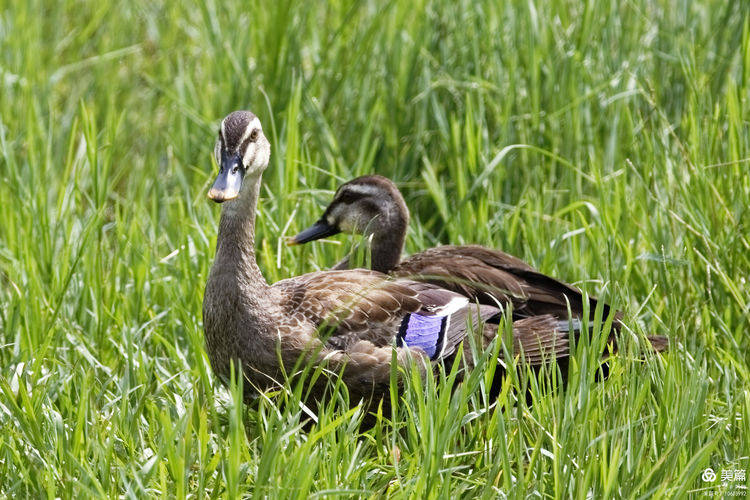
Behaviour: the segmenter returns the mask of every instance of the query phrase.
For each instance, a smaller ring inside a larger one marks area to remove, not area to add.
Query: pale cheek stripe
[[[380,194],[381,190],[379,187],[374,186],[366,184],[351,184],[347,186],[346,190],[354,194],[363,195],[361,196],[369,195],[373,195]]]
[[[252,143],[248,145],[248,146],[243,157],[243,164],[246,168],[250,166],[249,160],[253,157],[256,150],[256,144]],[[252,155],[250,154],[253,153]]]

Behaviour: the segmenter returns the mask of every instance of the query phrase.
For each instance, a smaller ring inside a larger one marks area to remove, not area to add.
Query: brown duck
[[[330,204],[315,224],[291,238],[290,244],[301,244],[342,232],[367,235],[371,243],[371,269],[395,276],[430,283],[453,291],[483,304],[504,306],[512,303],[514,318],[548,314],[560,319],[568,319],[568,303],[573,316],[579,318],[584,315],[584,297],[579,289],[539,272],[523,261],[509,254],[477,245],[447,245],[428,249],[401,260],[409,218],[409,212],[401,193],[392,181],[379,175],[367,175],[352,180],[340,186]],[[597,305],[597,298],[588,297],[589,309],[592,319]],[[348,269],[350,258],[346,258],[333,269]],[[609,306],[602,303],[604,318],[609,315]],[[616,318],[614,327],[620,327]]]
[[[380,395],[389,388],[390,365],[394,349],[399,364],[414,360],[423,368],[454,359],[458,347],[472,334],[480,347],[487,345],[495,338],[502,312],[497,306],[472,304],[465,296],[433,284],[389,276],[376,271],[360,269],[314,272],[268,285],[256,263],[254,241],[256,209],[262,174],[269,162],[270,147],[257,117],[248,110],[230,113],[222,122],[214,151],[220,172],[207,196],[222,205],[215,259],[206,284],[203,308],[206,347],[213,371],[224,381],[229,377],[231,363],[241,369],[245,378],[246,395],[282,384],[285,374],[301,359],[340,373],[353,401]],[[531,365],[568,355],[569,326],[577,329],[577,322],[560,321],[549,314],[522,319],[513,323],[513,343]],[[471,365],[470,349],[465,349],[467,363]]]

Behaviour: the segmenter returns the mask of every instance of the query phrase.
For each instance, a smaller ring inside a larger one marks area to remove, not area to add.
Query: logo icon
[[[709,467],[704,470],[701,477],[704,482],[714,482],[717,476],[713,469]]]

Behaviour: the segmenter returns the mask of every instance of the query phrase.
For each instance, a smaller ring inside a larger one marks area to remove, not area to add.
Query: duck
[[[392,360],[400,366],[414,366],[426,374],[443,364],[461,361],[469,370],[473,365],[471,350],[463,346],[468,338],[484,349],[497,337],[504,311],[495,305],[473,303],[466,296],[432,283],[393,276],[372,269],[339,269],[318,271],[284,279],[272,284],[267,283],[256,260],[255,249],[256,210],[263,174],[269,163],[271,148],[258,117],[250,111],[234,111],[222,120],[213,152],[220,169],[207,197],[221,205],[215,256],[206,281],[203,302],[203,319],[205,346],[212,370],[218,379],[226,383],[234,373],[241,372],[246,400],[284,384],[285,376],[303,361],[339,376],[348,389],[350,401],[371,401],[389,392]],[[512,322],[513,351],[525,362],[535,367],[569,356],[569,337],[578,335],[579,323],[539,314]],[[311,397],[318,399],[324,394],[324,386],[315,381],[309,389]]]
[[[478,245],[444,245],[431,248],[402,259],[410,214],[402,194],[393,181],[380,175],[364,175],[342,184],[336,191],[333,199],[316,222],[288,240],[288,245],[298,245],[342,233],[365,235],[369,241],[371,269],[397,277],[407,278],[436,285],[487,305],[512,306],[513,317],[517,319],[547,314],[563,320],[570,316],[580,319],[584,314],[584,302],[588,300],[588,311],[592,321],[599,301],[590,295],[587,300],[578,288],[540,272],[519,258],[501,251]],[[348,269],[351,261],[347,256],[332,269]],[[615,312],[613,327],[617,330],[621,325],[621,313]],[[603,317],[607,318],[611,312],[608,304],[602,303]]]

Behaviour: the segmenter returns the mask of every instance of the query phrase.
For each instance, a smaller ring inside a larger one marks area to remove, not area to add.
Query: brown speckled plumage
[[[509,254],[477,245],[446,245],[428,249],[401,260],[409,218],[409,212],[402,195],[393,182],[383,176],[367,175],[352,180],[339,187],[331,203],[324,212],[318,224],[324,223],[332,228],[329,234],[339,231],[371,235],[371,267],[375,270],[397,276],[432,283],[488,305],[513,305],[514,317],[518,318],[549,314],[561,319],[568,318],[568,302],[574,318],[583,316],[583,294],[577,288],[539,272],[523,261]],[[597,298],[589,297],[589,309],[592,318],[597,304]],[[348,269],[350,260],[344,258],[334,269]],[[609,306],[603,303],[604,316],[609,315]]]
[[[477,331],[481,346],[487,345],[495,336],[501,311],[493,306],[471,304],[462,296],[437,286],[362,269],[316,272],[280,281],[272,285],[267,284],[256,262],[254,250],[254,230],[256,207],[262,173],[268,163],[270,148],[262,132],[250,134],[250,127],[260,129],[260,123],[251,112],[234,112],[222,122],[222,139],[217,146],[217,160],[231,166],[239,157],[252,160],[231,172],[243,178],[239,194],[227,195],[218,181],[210,193],[223,203],[215,259],[206,284],[203,308],[206,347],[213,371],[222,379],[228,379],[231,362],[242,369],[248,394],[276,386],[301,357],[341,373],[354,401],[383,393],[389,385],[393,349],[400,364],[412,359],[425,370],[433,362],[450,358],[469,332]],[[557,356],[567,356],[567,326],[549,316],[519,321],[514,330],[514,347],[524,351],[532,364]],[[403,319],[416,312],[422,317],[441,314],[452,310],[439,359],[430,360],[424,350],[393,346]],[[219,176],[227,175],[228,167],[222,163]]]
[[[332,201],[316,224],[293,238],[292,242],[303,243],[340,232],[367,234],[371,245],[371,268],[396,277],[428,283],[455,292],[481,304],[503,307],[513,305],[514,327],[521,331],[527,331],[530,324],[558,320],[566,321],[571,314],[576,319],[584,316],[584,297],[581,291],[573,286],[539,272],[523,261],[507,253],[477,245],[446,245],[428,249],[401,260],[409,218],[409,211],[399,190],[391,180],[377,175],[366,175],[352,180],[340,186]],[[657,351],[667,350],[668,342],[664,336],[649,336],[652,348]],[[596,298],[588,296],[589,319],[593,319],[598,302]],[[621,314],[614,312],[613,328],[619,331]],[[333,269],[349,269],[349,259],[345,258]],[[603,318],[610,316],[610,306],[602,302]],[[528,334],[536,339],[540,335]],[[614,334],[609,340],[614,342]]]

